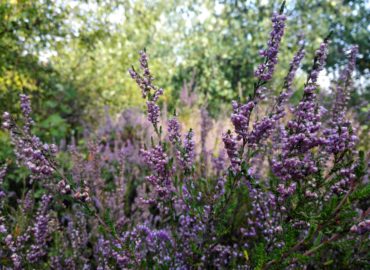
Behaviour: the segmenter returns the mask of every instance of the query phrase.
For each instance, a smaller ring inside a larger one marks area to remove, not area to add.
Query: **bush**
[[[330,36],[326,37],[317,51],[298,105],[288,110],[287,103],[293,92],[293,80],[305,53],[303,44],[292,60],[280,93],[275,99],[269,97],[268,87],[273,77],[286,20],[282,9],[271,18],[273,29],[265,49],[260,54],[264,60],[256,69],[253,94],[245,100],[233,101],[231,121],[235,131],[226,131],[222,136],[225,152],[212,157],[205,147],[210,122],[206,111],[202,110],[201,152],[197,154],[192,128],[183,135],[176,114],[166,123],[160,122],[160,108],[157,103],[164,90],[154,84],[146,52],[140,52],[140,70],[130,69],[130,74],[137,83],[147,104],[147,117],[153,129],[140,121],[140,115],[132,111],[123,116],[124,125],[114,124],[108,119],[95,140],[90,140],[82,150],[73,143],[66,152],[58,151],[56,145],[44,143],[32,133],[33,122],[29,97],[21,94],[21,108],[24,117],[16,122],[7,111],[3,115],[3,128],[9,131],[18,164],[27,168],[29,173],[21,194],[13,194],[4,166],[0,174],[0,263],[7,269],[231,269],[293,269],[298,268],[365,269],[368,261],[369,203],[370,188],[367,180],[365,153],[356,151],[357,138],[355,130],[344,115],[351,86],[351,74],[355,67],[357,46],[349,48],[347,67],[343,69],[335,87],[335,97],[329,111],[319,105],[317,80],[327,58]],[[263,116],[258,108],[265,102],[271,102]]]

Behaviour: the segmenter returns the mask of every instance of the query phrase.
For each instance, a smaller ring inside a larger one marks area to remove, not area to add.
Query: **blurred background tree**
[[[195,0],[159,0],[149,1],[79,0],[57,1],[40,0],[30,1],[1,1],[0,8],[0,61],[0,105],[2,110],[18,112],[18,96],[21,91],[31,94],[38,129],[46,140],[69,140],[71,134],[80,138],[84,130],[93,129],[101,117],[104,106],[109,105],[112,115],[127,107],[142,106],[140,94],[129,78],[127,70],[137,57],[138,50],[145,48],[149,53],[158,84],[166,89],[165,99],[169,105],[168,110],[173,111],[186,96],[181,94],[185,83],[188,97],[194,92],[196,105],[206,104],[214,118],[232,99],[246,97],[251,92],[253,71],[261,59],[255,56],[265,44],[270,26],[271,12],[279,7],[281,1]],[[287,2],[288,21],[287,34],[284,38],[277,71],[279,80],[268,86],[273,92],[279,91],[283,75],[278,67],[286,67],[299,46],[298,41],[303,38],[308,45],[306,49],[310,59],[321,40],[333,29],[334,33],[327,67],[330,74],[336,75],[346,50],[351,44],[358,44],[360,52],[355,92],[351,105],[358,111],[358,118],[364,123],[368,120],[369,82],[369,40],[370,2],[365,0],[348,1],[344,0],[321,1],[317,0],[299,1],[292,0]],[[301,81],[296,82],[298,87],[303,84],[305,73],[310,63],[306,62],[300,73]],[[321,80],[322,87],[328,89],[329,81]],[[330,90],[323,92],[329,94]]]

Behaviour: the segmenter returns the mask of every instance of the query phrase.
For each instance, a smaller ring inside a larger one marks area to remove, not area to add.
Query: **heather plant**
[[[355,129],[346,117],[345,111],[352,86],[351,75],[355,68],[357,46],[348,49],[347,63],[335,85],[331,107],[325,109],[317,98],[319,87],[317,82],[320,72],[324,69],[330,46],[330,35],[326,37],[316,51],[300,102],[294,106],[289,106],[289,99],[294,90],[294,77],[305,55],[304,41],[292,60],[278,96],[273,98],[270,89],[283,40],[286,18],[283,4],[280,10],[272,15],[272,30],[266,46],[260,53],[262,59],[254,74],[254,86],[252,94],[244,99],[232,102],[231,130],[225,130],[220,136],[223,146],[216,155],[205,146],[212,123],[205,108],[201,109],[200,151],[197,151],[194,129],[184,130],[176,111],[167,119],[162,119],[159,100],[165,91],[156,84],[146,51],[140,51],[139,68],[130,68],[129,73],[137,84],[146,103],[146,123],[141,115],[131,111],[127,112],[116,122],[107,117],[104,124],[95,135],[90,136],[84,146],[72,144],[67,152],[68,166],[55,145],[43,143],[32,131],[33,124],[30,99],[25,94],[21,96],[22,119],[14,119],[7,111],[3,115],[2,127],[9,131],[18,163],[30,171],[23,196],[14,195],[6,183],[6,164],[0,170],[0,263],[6,269],[309,269],[367,269],[370,222],[369,200],[370,190],[367,175],[367,158],[363,152],[355,150],[358,142]]]

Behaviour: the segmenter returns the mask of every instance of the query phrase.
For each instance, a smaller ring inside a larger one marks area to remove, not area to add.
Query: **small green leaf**
[[[319,233],[315,240],[314,241],[313,246],[318,246],[321,242],[323,237],[323,233],[321,232],[319,232]]]
[[[247,261],[249,261],[249,258],[248,251],[246,250],[243,251],[244,257],[246,260]]]

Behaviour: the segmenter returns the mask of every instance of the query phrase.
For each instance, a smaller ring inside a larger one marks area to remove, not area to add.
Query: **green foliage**
[[[358,200],[369,198],[370,196],[370,184],[368,183],[363,186],[359,187],[351,196],[350,198],[353,200],[360,199]]]
[[[254,254],[252,262],[255,267],[254,269],[262,270],[261,269],[264,264],[268,259],[268,257],[266,253],[266,248],[264,244],[265,243],[258,243],[254,248],[252,252]]]
[[[152,68],[159,70],[164,66],[171,67],[157,77],[158,84],[166,88],[165,102],[169,104],[170,111],[177,107],[181,89],[184,83],[191,83],[189,90],[198,94],[198,104],[207,103],[213,116],[219,116],[219,110],[229,100],[247,97],[252,89],[251,77],[258,62],[257,52],[264,46],[271,23],[269,19],[271,10],[278,9],[280,2],[238,1],[228,1],[221,3],[215,1],[143,1],[79,1],[62,5],[56,1],[3,1],[0,6],[0,48],[0,107],[13,113],[19,110],[15,105],[20,92],[32,93],[36,119],[46,121],[39,128],[45,139],[54,139],[58,141],[71,135],[81,137],[82,130],[78,128],[84,122],[88,126],[95,125],[104,105],[109,105],[114,113],[131,106],[142,106],[139,94],[126,72],[139,48],[146,48],[152,60]],[[359,44],[362,57],[358,62],[360,75],[366,77],[369,48],[366,19],[369,15],[365,1],[310,1],[288,1],[286,8],[290,17],[288,28],[277,69],[277,78],[271,88],[278,92],[281,88],[283,73],[298,46],[299,35],[305,34],[308,54],[312,54],[320,41],[330,30],[334,30],[332,49],[329,60],[329,68],[337,69],[338,55],[343,53],[339,49],[351,44]],[[363,87],[357,87],[357,96],[351,103],[358,104],[362,96],[368,99]],[[303,72],[295,84],[301,87],[305,78]],[[46,126],[51,127],[50,133],[45,133]],[[309,64],[304,64],[303,70],[307,71]],[[299,90],[292,99],[299,96]]]

